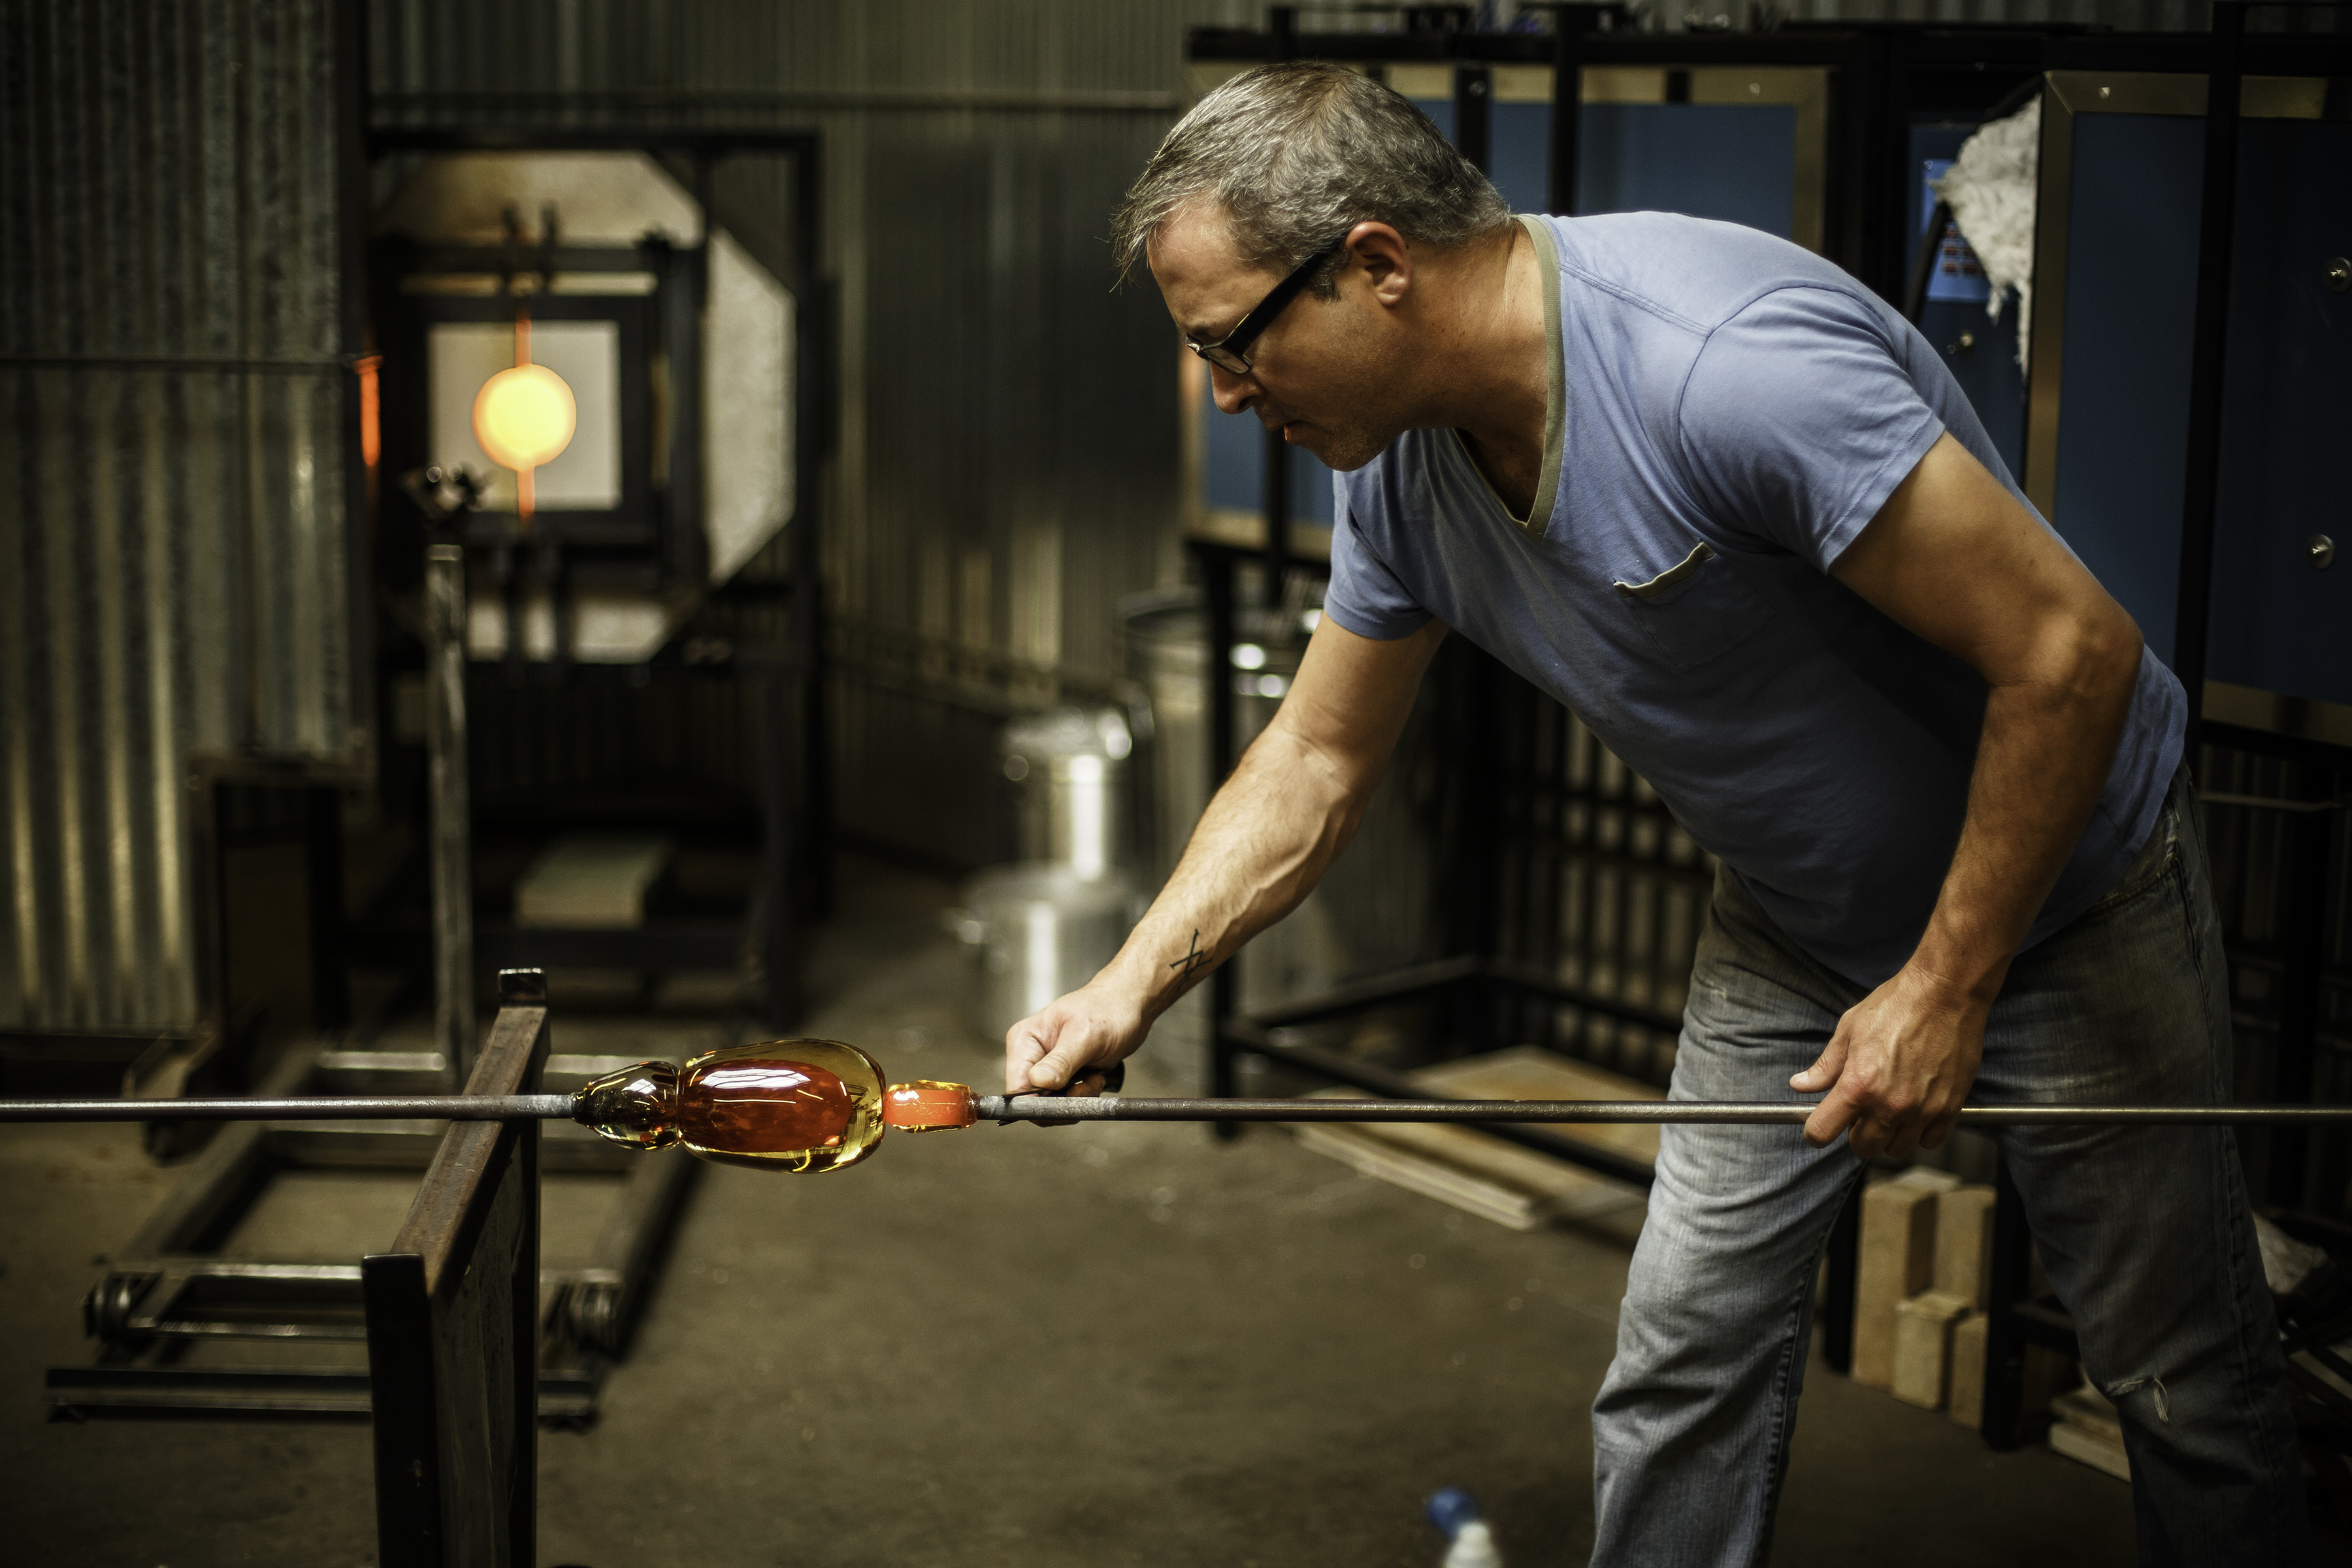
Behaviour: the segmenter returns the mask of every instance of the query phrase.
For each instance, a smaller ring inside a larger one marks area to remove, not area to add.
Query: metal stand
[[[120,1250],[85,1303],[86,1330],[101,1343],[95,1364],[48,1370],[45,1397],[53,1415],[75,1417],[194,1411],[323,1415],[364,1415],[371,1406],[366,1380],[346,1368],[325,1364],[311,1348],[362,1341],[362,1270],[357,1264],[224,1259],[218,1252],[281,1172],[330,1168],[425,1169],[446,1127],[436,1121],[320,1122],[291,1118],[225,1126],[141,1230]],[[541,1330],[536,1337],[541,1419],[572,1426],[592,1421],[604,1369],[624,1352],[670,1225],[698,1173],[698,1161],[644,1158],[564,1121],[547,1131],[537,1159],[550,1172],[620,1173],[624,1188],[585,1267],[541,1271]],[[438,1053],[331,1051],[296,1053],[256,1088],[262,1098],[314,1094],[435,1094],[446,1089],[446,1061]],[[289,1352],[284,1361],[215,1371],[184,1363],[192,1348],[221,1339],[278,1344]],[[562,1090],[628,1064],[627,1058],[557,1056],[546,1061],[545,1088]],[[535,971],[501,975],[502,1010],[543,1007],[543,978]]]

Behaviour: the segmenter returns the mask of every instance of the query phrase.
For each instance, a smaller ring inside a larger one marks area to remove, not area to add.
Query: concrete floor
[[[1004,1128],[892,1141],[859,1169],[804,1183],[716,1166],[706,1171],[633,1355],[612,1374],[593,1431],[541,1435],[541,1562],[551,1564],[1044,1565],[1127,1563],[1428,1565],[1443,1555],[1420,1500],[1449,1483],[1477,1492],[1512,1565],[1582,1563],[1591,1539],[1588,1406],[1610,1356],[1633,1227],[1517,1235],[1350,1173],[1266,1128],[1222,1147],[1193,1127]],[[365,1426],[203,1421],[45,1425],[37,1396],[43,1366],[88,1359],[78,1300],[173,1177],[142,1158],[133,1129],[5,1129],[0,1142],[0,1525],[11,1561],[193,1568],[219,1563],[362,1564],[374,1561]],[[1991,1455],[1972,1434],[1816,1368],[1802,1410],[1774,1561],[2119,1564],[2132,1560],[2128,1489],[2044,1450]],[[995,1055],[961,1023],[971,971],[933,918],[948,889],[908,874],[857,865],[815,962],[814,1032],[864,1043],[894,1075],[987,1080]],[[558,988],[557,1048],[681,1056],[716,1042],[715,1019],[623,1017],[567,1009]],[[343,1234],[389,1235],[404,1203],[360,1185],[302,1195],[316,1226],[340,1212]],[[550,1195],[551,1252],[584,1229],[561,1191]]]

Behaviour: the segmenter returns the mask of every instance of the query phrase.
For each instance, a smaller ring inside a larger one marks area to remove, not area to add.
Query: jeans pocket
[[[2168,804],[2158,816],[2146,842],[2114,886],[2084,912],[2086,917],[2103,914],[2131,903],[2162,882],[2179,862],[2179,822],[2174,806]]]
[[[1738,564],[1702,542],[1681,564],[1643,584],[1621,581],[1614,584],[1620,599],[1660,658],[1677,671],[1693,674],[1726,658],[1751,637],[1770,619],[1770,608],[1744,577]]]

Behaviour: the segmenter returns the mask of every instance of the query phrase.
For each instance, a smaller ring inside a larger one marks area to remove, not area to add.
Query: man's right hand
[[[1007,1094],[1063,1088],[1087,1067],[1108,1067],[1124,1059],[1142,1045],[1150,1025],[1130,994],[1099,978],[1012,1026],[1006,1037],[1005,1081]]]

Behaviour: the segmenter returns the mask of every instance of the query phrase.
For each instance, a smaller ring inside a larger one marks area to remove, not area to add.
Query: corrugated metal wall
[[[342,448],[348,373],[341,360],[334,0],[0,0],[0,772],[8,889],[0,916],[0,1028],[166,1030],[194,1026],[198,1004],[187,844],[187,761],[194,752],[339,753],[353,740]]]

